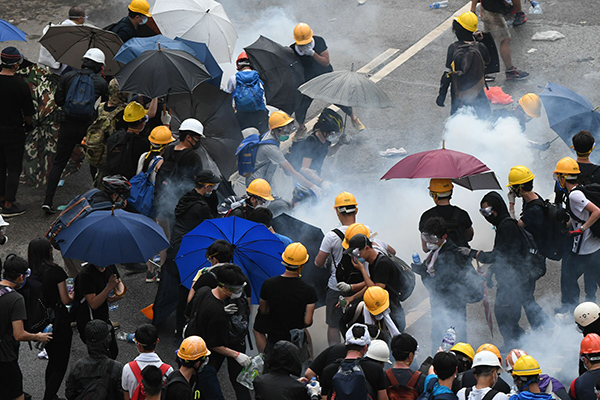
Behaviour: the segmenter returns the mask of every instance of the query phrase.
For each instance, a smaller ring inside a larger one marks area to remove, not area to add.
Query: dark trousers
[[[494,307],[494,311],[498,325],[499,330],[504,340],[506,348],[513,348],[525,332],[519,325],[519,321],[521,316],[522,298],[519,292],[518,285],[511,285],[515,282],[502,282],[498,281],[498,285],[496,295]]]
[[[530,280],[522,283],[523,307],[524,310],[529,323],[532,329],[538,329],[551,326],[548,315],[543,310],[540,305],[536,302],[534,294],[535,292],[536,281]]]
[[[23,140],[17,142],[0,144],[0,197],[4,197],[5,201],[13,202],[15,201],[19,182],[19,178],[22,170],[23,158],[25,146],[25,141],[23,137]]]
[[[600,250],[596,252],[588,255],[576,255],[570,251],[566,252],[562,260],[561,269],[561,302],[566,311],[571,311],[580,303],[580,290],[578,280],[584,274],[584,285],[586,301],[596,302],[596,289],[600,280],[598,269],[598,263],[600,263]]]
[[[52,163],[52,167],[49,174],[44,204],[52,205],[55,193],[62,174],[69,160],[76,145],[80,144],[86,134],[90,122],[86,121],[83,122],[66,120],[61,123],[58,136],[57,149]]]
[[[58,315],[53,334],[53,339],[46,344],[45,348],[48,354],[48,362],[45,374],[45,387],[44,400],[54,400],[57,394],[66,373],[70,356],[72,339],[72,329],[70,325],[68,314],[65,311],[65,315],[61,317],[61,322]]]
[[[225,400],[218,379],[217,374],[225,358],[223,355],[212,352],[210,357],[209,362],[197,376],[197,387],[202,394],[202,398],[206,400]],[[250,390],[237,382],[237,378],[243,368],[238,362],[231,358],[227,358],[227,365],[229,378],[236,394],[236,400],[251,400]],[[234,345],[229,344],[227,347],[240,352],[246,352],[246,347],[245,342]]]
[[[295,114],[295,119],[298,124],[305,124],[306,114],[313,100],[313,99],[307,96],[303,95],[302,94],[300,103],[294,112]],[[335,105],[338,107],[346,114],[350,117],[352,114],[352,108],[350,107],[339,105]]]
[[[235,114],[239,125],[241,130],[251,127],[256,128],[262,135],[269,130],[268,119],[268,111],[264,110],[260,110],[253,112],[241,112],[237,111]]]

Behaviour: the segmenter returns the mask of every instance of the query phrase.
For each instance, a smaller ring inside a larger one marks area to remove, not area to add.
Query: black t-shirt
[[[96,267],[90,264],[83,267],[77,278],[76,290],[78,295],[84,297],[88,294],[100,294],[106,287],[110,277],[112,274],[116,274],[119,279],[120,275],[117,269],[114,265],[107,266],[102,272]],[[96,310],[92,310],[93,319],[99,319],[108,322],[109,320],[109,314],[108,301],[104,301]],[[89,318],[88,304],[85,301],[80,307],[85,309],[80,311],[78,315]]]
[[[385,390],[387,388],[385,375],[381,366],[375,362],[365,359],[361,359],[360,364],[366,379],[374,393],[371,393],[376,396],[377,392],[381,390]],[[327,394],[329,399],[331,399],[332,381],[340,366],[341,362],[336,362],[327,366],[320,377],[320,381],[323,394]],[[345,360],[352,362],[353,360]]]
[[[190,384],[186,382],[181,382],[179,381],[171,383],[166,389],[166,393],[165,400],[193,400],[193,393]],[[170,380],[176,377],[182,377],[185,381],[185,379],[179,370],[175,370],[169,377],[169,381]]]
[[[255,400],[309,400],[310,398],[307,392],[306,386],[290,376],[285,374],[275,373],[269,373],[258,376],[254,381]]]
[[[130,38],[137,37],[137,31],[135,27],[132,23],[128,16],[126,16],[116,23],[114,27],[111,28],[111,31],[115,33],[119,36],[123,43],[127,42]]]
[[[270,321],[277,321],[270,326],[267,333],[269,342],[274,343],[280,340],[285,340],[290,341],[290,336],[289,331],[292,329],[301,329],[305,328],[304,319],[307,305],[316,303],[317,299],[317,295],[315,289],[311,286],[298,278],[290,277],[277,276],[265,280],[261,289],[260,298],[268,302],[269,310],[268,316]]]
[[[290,46],[296,55],[299,57],[300,61],[304,68],[305,81],[308,81],[313,78],[320,75],[333,71],[333,68],[330,63],[328,66],[323,66],[316,61],[312,56],[300,56],[295,50],[295,43]],[[328,49],[327,45],[324,39],[320,36],[312,35],[315,42],[313,50],[318,54],[320,54]]]
[[[320,376],[325,368],[336,361],[345,357],[347,352],[346,348],[344,343],[340,343],[329,347],[322,351],[314,360],[309,367],[317,376]]]
[[[543,248],[543,244],[542,241],[545,235],[545,218],[544,211],[543,200],[538,194],[538,196],[541,201],[537,202],[533,201],[523,203],[523,210],[521,215],[521,219],[525,225],[525,229],[531,234],[539,249]]]
[[[397,285],[399,280],[398,273],[398,269],[390,258],[380,253],[374,263],[370,267],[370,272],[371,278],[374,283],[381,283],[386,284],[385,290],[387,290],[389,294],[390,308],[393,309],[400,305],[400,301],[399,297],[400,289]]]
[[[407,385],[415,372],[409,369],[401,368],[393,368],[392,370],[394,375],[398,381],[399,385]],[[415,388],[419,393],[423,392],[426,375],[422,373],[417,382]],[[393,385],[385,375],[385,382],[386,388]]]
[[[323,163],[329,151],[330,143],[328,142],[323,143],[317,138],[315,134],[312,134],[303,140],[295,143],[290,151],[288,159],[298,172],[302,166],[303,158],[308,158],[312,160],[309,168],[316,171],[320,176]]]
[[[0,296],[0,362],[10,362],[18,359],[19,347],[19,342],[14,339],[12,322],[20,320],[23,321],[27,319],[25,302],[23,296],[15,291],[12,291]],[[0,284],[0,289],[6,287]]]
[[[19,140],[24,140],[24,117],[33,115],[35,111],[31,94],[29,87],[21,77],[17,76],[12,76],[0,75],[0,93],[3,93],[0,97],[0,143],[10,143]]]
[[[436,205],[436,206],[424,212],[421,217],[419,223],[419,231],[423,233],[426,222],[433,217],[440,217],[448,224],[448,237],[459,246],[466,246],[469,244],[466,240],[466,231],[472,227],[472,221],[468,213],[458,207],[451,205]]]
[[[594,389],[596,382],[600,377],[600,372],[599,368],[594,370],[589,370],[584,373],[576,379],[574,383],[570,389],[575,389],[575,394],[569,389],[569,393],[572,399],[581,400],[593,399],[597,397],[595,394]]]
[[[506,7],[504,0],[481,0],[481,4],[484,9],[491,12],[499,13],[503,13],[503,12]]]
[[[185,333],[189,336],[190,332],[203,338],[209,349],[221,346],[226,346],[227,334],[227,315],[224,309],[224,303],[213,295],[210,287],[201,287],[196,293],[193,299],[191,307],[193,319],[192,324]]]
[[[60,266],[56,265],[55,266],[43,265],[41,270],[42,294],[46,305],[51,307],[57,304],[62,304],[62,302],[58,288],[58,284],[65,281],[68,277],[65,271]]]

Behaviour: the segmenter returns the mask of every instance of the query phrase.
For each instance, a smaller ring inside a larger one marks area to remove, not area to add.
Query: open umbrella
[[[218,62],[230,62],[237,39],[237,33],[220,3],[213,0],[156,0],[151,12],[158,27],[165,36],[172,38],[178,37],[206,44],[212,54]]]
[[[259,39],[249,46],[244,48],[253,66],[258,72],[265,87],[265,93],[267,104],[280,109],[291,115],[294,111],[302,98],[296,89],[304,82],[304,70],[298,58],[292,49],[281,45],[261,35]]]
[[[211,78],[205,66],[193,56],[185,51],[164,49],[146,51],[134,60],[125,65],[115,76],[119,84],[120,91],[140,94],[152,98],[161,97],[169,94],[190,93],[202,82]]]
[[[27,34],[8,22],[0,19],[0,42],[9,41],[26,41]]]
[[[218,63],[210,51],[208,47],[205,43],[196,42],[191,40],[184,39],[176,36],[175,41],[182,42],[192,49],[194,52],[194,56],[204,64],[210,74],[212,79],[206,81],[218,88],[220,88],[221,81],[223,72]]]
[[[118,62],[113,59],[123,44],[118,34],[88,25],[76,25],[70,26],[52,25],[40,40],[41,45],[47,49],[55,60],[68,65],[76,69],[80,69],[83,56],[89,48],[98,48],[103,51],[106,59],[104,69],[104,73],[111,76],[117,73],[121,66]]]
[[[265,279],[281,274],[284,270],[281,257],[284,250],[284,244],[263,225],[236,217],[206,220],[183,237],[179,251],[175,260],[177,264],[182,284],[189,288],[196,273],[202,268],[210,266],[205,256],[206,249],[217,239],[225,240],[234,245],[234,257],[233,262],[241,267],[250,281],[252,288],[252,303],[257,305],[260,297],[260,290]]]
[[[141,214],[127,212],[120,210],[94,211],[85,217],[78,220],[58,234],[56,240],[64,257],[87,261],[99,267],[120,263],[144,263],[154,255],[170,246],[161,227],[153,220]]]

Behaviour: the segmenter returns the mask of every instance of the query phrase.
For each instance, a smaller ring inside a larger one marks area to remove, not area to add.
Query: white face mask
[[[380,313],[380,314],[374,316],[375,319],[379,321],[383,319],[384,317],[384,313]]]
[[[234,293],[229,297],[232,299],[237,299],[241,297],[243,293],[244,292],[240,292],[238,293]]]
[[[439,248],[439,245],[436,243],[431,243],[427,242],[426,245],[427,249],[431,251],[435,250]]]

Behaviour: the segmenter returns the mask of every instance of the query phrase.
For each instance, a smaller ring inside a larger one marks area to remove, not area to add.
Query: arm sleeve
[[[96,293],[93,282],[93,277],[92,277],[88,274],[84,272],[85,273],[80,273],[78,277],[78,282],[77,282],[79,287],[78,289],[82,296],[84,296],[88,294],[96,294]]]
[[[266,151],[267,149],[266,155],[270,161],[278,165],[281,165],[288,161],[287,160],[283,154],[280,149],[273,145],[266,145],[273,148],[265,149]]]
[[[14,304],[11,311],[11,321],[27,320],[27,316],[25,302],[23,297],[19,296],[14,303]]]
[[[502,257],[504,255],[513,253],[516,249],[520,248],[520,244],[518,243],[521,234],[515,220],[513,224],[511,221],[501,223],[501,224],[496,231],[496,236],[493,250],[490,252],[481,252],[478,257],[478,261],[488,264],[494,263],[498,257]]]

